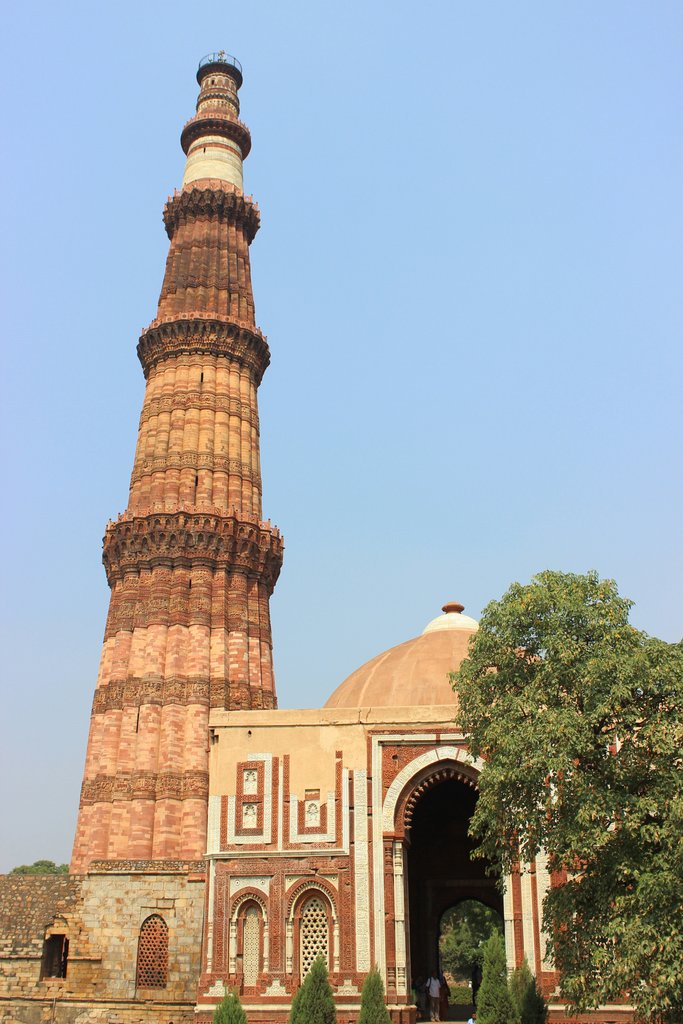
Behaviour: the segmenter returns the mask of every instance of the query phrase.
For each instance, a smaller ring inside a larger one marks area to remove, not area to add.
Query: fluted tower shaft
[[[275,707],[269,599],[281,568],[283,545],[279,532],[262,519],[257,390],[270,358],[266,340],[255,324],[248,248],[259,226],[258,207],[242,192],[242,162],[251,147],[248,129],[238,120],[241,73],[238,63],[221,51],[200,63],[197,114],[184,127],[180,140],[187,157],[183,186],[167,203],[163,214],[170,245],[157,314],[137,344],[146,384],[127,510],[106,528],[103,558],[112,595],[93,707],[72,870],[83,871],[95,859],[197,859],[205,854],[208,787],[208,720],[210,708],[246,709]]]

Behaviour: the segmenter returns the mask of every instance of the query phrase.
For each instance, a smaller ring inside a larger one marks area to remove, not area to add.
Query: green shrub
[[[450,988],[450,994],[449,1001],[451,1005],[467,1005],[472,1003],[472,991],[470,987],[466,985],[452,985]]]
[[[532,981],[532,975],[525,957],[521,966],[515,969],[510,976],[508,985],[513,1008],[517,1024],[521,1024],[522,1018],[522,1008],[527,988]]]
[[[294,996],[290,1009],[289,1024],[336,1024],[336,1010],[332,990],[329,983],[326,963],[323,957],[319,956],[314,962],[306,976],[303,983]]]
[[[508,986],[504,943],[501,935],[495,931],[484,945],[483,968],[483,975],[477,998],[477,1024],[509,1024],[516,1019]]]
[[[390,1024],[390,1017],[386,1006],[384,989],[382,980],[379,972],[375,967],[366,977],[362,989],[360,1014],[358,1024]]]
[[[233,992],[226,992],[224,999],[215,1007],[213,1018],[213,1024],[247,1024],[247,1019],[238,996]]]
[[[531,971],[525,958],[522,965],[514,971],[510,978],[509,987],[515,1016],[519,1024],[545,1024],[547,1017],[547,1005],[538,988],[536,980]]]

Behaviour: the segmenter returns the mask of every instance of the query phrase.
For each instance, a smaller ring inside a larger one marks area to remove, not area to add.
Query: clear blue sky
[[[599,570],[635,601],[633,623],[670,641],[682,636],[681,481],[682,5],[651,0],[365,2],[119,3],[10,4],[3,20],[2,272],[4,337],[2,586],[3,767],[2,869],[41,857],[69,859],[108,592],[99,552],[105,522],[125,508],[144,381],[134,350],[140,329],[154,317],[167,246],[161,219],[162,203],[182,178],[181,125],[194,113],[196,62],[221,46],[241,59],[245,72],[241,111],[254,139],[245,180],[262,208],[262,229],[251,248],[258,322],[269,337],[273,359],[260,392],[265,513],[285,532],[286,562],[271,605],[280,706],[318,706],[350,671],[381,650],[417,634],[447,599],[460,599],[476,617],[487,601],[540,569]]]

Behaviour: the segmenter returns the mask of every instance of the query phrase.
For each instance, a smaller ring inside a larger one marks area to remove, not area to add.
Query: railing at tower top
[[[228,54],[225,51],[221,50],[216,52],[205,55],[200,61],[198,66],[198,70],[207,65],[214,64],[226,64],[235,67],[242,75],[242,65],[235,57]]]

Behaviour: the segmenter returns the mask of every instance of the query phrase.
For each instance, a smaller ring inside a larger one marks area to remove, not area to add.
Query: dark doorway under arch
[[[478,794],[474,787],[456,778],[446,778],[424,791],[416,803],[408,838],[407,858],[408,864],[410,965],[413,980],[427,977],[432,970],[439,967],[439,940],[442,918],[446,910],[465,900],[477,900],[503,916],[502,896],[496,886],[496,879],[486,875],[486,861],[472,859],[473,842],[468,835],[469,822],[474,811]]]

